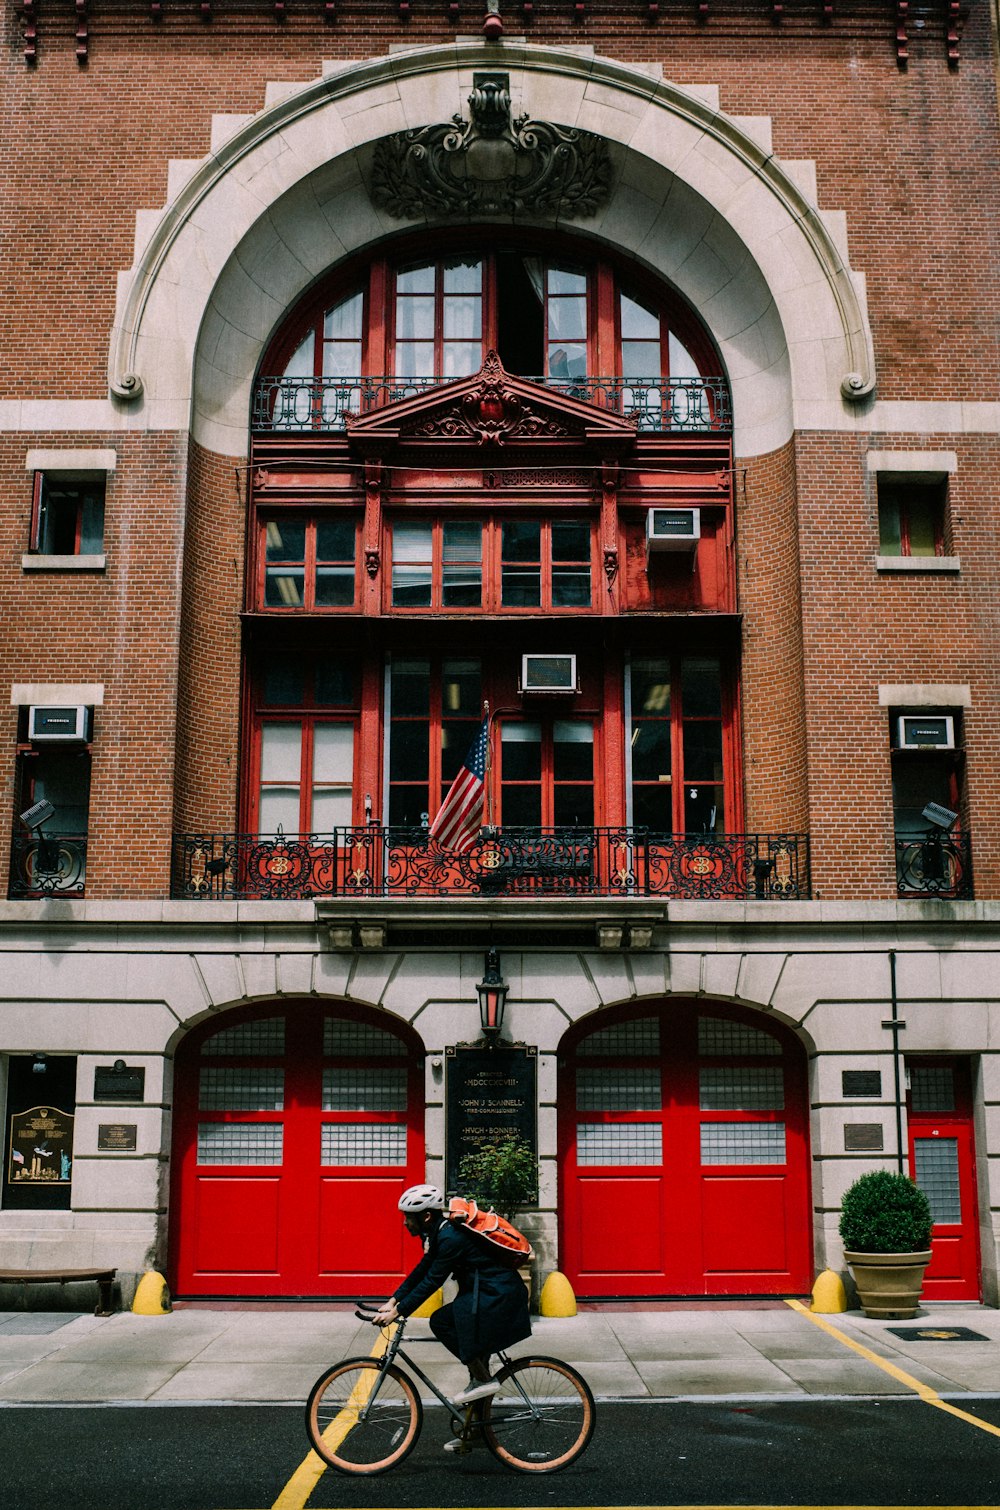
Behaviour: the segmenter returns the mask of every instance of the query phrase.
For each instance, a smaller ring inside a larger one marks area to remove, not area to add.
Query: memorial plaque
[[[134,1151],[137,1146],[137,1124],[98,1124],[98,1150],[115,1150]]]
[[[51,1186],[70,1183],[72,1160],[74,1116],[51,1106],[38,1106],[10,1117],[10,1163],[7,1177],[10,1184],[20,1186]]]
[[[844,1070],[842,1074],[842,1093],[844,1097],[880,1097],[882,1092],[881,1079],[881,1072],[876,1070]]]
[[[881,1123],[844,1124],[844,1150],[859,1151],[881,1151],[884,1146],[884,1131]]]
[[[144,1097],[145,1067],[128,1067],[122,1063],[121,1069],[116,1066],[99,1066],[95,1069],[94,1090],[94,1101],[115,1102],[142,1101]]]
[[[494,1048],[460,1045],[446,1049],[446,1192],[459,1193],[456,1182],[461,1159],[467,1154],[478,1151],[481,1146],[516,1134],[526,1141],[537,1158],[537,1059],[534,1047],[502,1045]]]

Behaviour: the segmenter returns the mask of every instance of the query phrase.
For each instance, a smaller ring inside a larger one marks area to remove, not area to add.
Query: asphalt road
[[[443,1411],[427,1410],[421,1441],[409,1459],[389,1476],[355,1480],[327,1470],[308,1497],[309,1510],[360,1510],[389,1507],[526,1507],[686,1505],[908,1505],[993,1506],[1000,1504],[1000,1437],[910,1398],[734,1404],[600,1404],[597,1431],[586,1456],[563,1473],[536,1478],[513,1474],[483,1450],[457,1460],[440,1452],[448,1431]],[[308,1451],[300,1409],[284,1407],[147,1407],[16,1407],[0,1409],[0,1506],[7,1510],[251,1510],[270,1510]],[[1000,1399],[961,1401],[967,1412],[1000,1428]]]

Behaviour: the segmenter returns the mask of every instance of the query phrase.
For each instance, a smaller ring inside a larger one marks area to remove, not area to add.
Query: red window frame
[[[99,493],[102,537],[100,549],[103,550],[103,535],[106,481],[105,474],[85,476],[36,471],[34,475],[30,532],[30,550],[34,553],[57,555],[81,555],[84,507],[88,499],[94,500]],[[66,514],[73,510],[73,537],[71,549],[64,551],[44,551],[42,539],[45,511],[45,496],[49,489],[56,493],[63,492],[76,493],[75,503],[63,505]]]
[[[669,668],[670,688],[669,711],[670,764],[669,781],[671,792],[671,833],[676,836],[689,832],[686,821],[687,793],[689,788],[716,788],[721,790],[723,799],[722,823],[707,832],[721,834],[741,832],[742,816],[738,809],[740,785],[738,779],[735,671],[722,654],[700,655],[680,651],[667,655],[637,653],[633,661],[661,661]],[[685,715],[682,683],[684,663],[699,660],[718,661],[720,670],[720,715]],[[686,775],[685,726],[701,723],[719,724],[721,734],[721,781]],[[652,789],[660,784],[648,778],[633,779],[631,752],[637,727],[656,723],[658,718],[635,713],[633,681],[632,686],[630,726],[632,739],[626,736],[626,780],[633,797],[630,803],[633,824],[640,827],[652,827],[638,821],[635,814],[634,793],[636,788]]]
[[[348,724],[353,728],[351,825],[358,823],[358,796],[362,781],[359,767],[361,718],[360,679],[349,655],[343,658],[351,682],[350,695],[338,700],[320,700],[317,686],[319,661],[316,655],[289,648],[271,652],[287,660],[301,675],[301,695],[297,700],[267,701],[265,686],[265,658],[259,655],[254,666],[247,695],[250,713],[248,738],[245,757],[246,782],[243,805],[246,832],[259,835],[262,785],[263,728],[267,724],[301,725],[299,757],[299,834],[312,833],[313,764],[315,747],[315,729],[321,725]]]
[[[553,713],[527,708],[516,715],[498,718],[494,741],[496,820],[501,825],[535,828],[599,827],[603,821],[603,795],[601,773],[604,769],[603,720],[593,712],[561,710]],[[555,728],[556,724],[587,725],[593,730],[591,778],[559,776],[557,770]],[[538,778],[504,778],[504,727],[540,725],[540,770]],[[556,819],[556,799],[559,788],[590,787],[593,811],[591,820],[574,825]],[[537,824],[521,825],[504,814],[505,788],[535,789],[539,790],[540,817]]]
[[[881,554],[918,559],[931,559],[945,554],[945,536],[947,505],[947,485],[946,481],[924,482],[905,482],[898,477],[878,479],[879,547]],[[918,512],[922,513],[933,537],[933,552],[922,551],[915,556],[912,547],[915,517]],[[885,527],[887,518],[893,515],[898,526],[899,552],[885,548],[894,543],[887,535]]]
[[[257,610],[271,614],[297,614],[305,612],[323,614],[356,613],[358,604],[361,519],[356,509],[337,512],[310,513],[298,508],[262,508],[257,515],[255,597]],[[353,574],[353,590],[351,602],[341,604],[316,604],[317,567],[348,564],[348,560],[317,559],[317,527],[326,521],[349,517],[354,529]],[[268,561],[267,531],[270,525],[282,521],[304,525],[304,553],[302,557],[283,561]],[[290,573],[301,569],[303,577],[302,603],[273,604],[266,601],[268,571],[286,566]]]
[[[384,723],[385,789],[384,808],[389,827],[416,828],[420,826],[420,813],[426,812],[431,823],[479,729],[482,716],[482,698],[489,695],[484,691],[483,663],[480,656],[418,651],[411,655],[398,655],[388,662],[386,674],[389,693]],[[393,729],[405,724],[426,725],[428,749],[427,780],[393,777]],[[393,708],[392,683],[393,666],[408,663],[428,663],[428,712],[398,712]],[[450,711],[445,708],[444,673],[447,662],[476,662],[479,675],[479,695],[476,708]],[[394,807],[394,794],[405,790],[415,794],[426,789],[427,806],[408,809],[405,820]],[[452,726],[455,737],[450,749],[448,763],[455,767],[452,775],[447,773],[444,751],[443,728],[446,724]]]

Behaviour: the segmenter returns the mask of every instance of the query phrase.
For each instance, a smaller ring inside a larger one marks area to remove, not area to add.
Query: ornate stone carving
[[[590,217],[608,199],[613,172],[606,142],[593,134],[523,117],[512,119],[508,74],[475,74],[469,102],[471,121],[456,115],[448,122],[394,134],[375,145],[371,192],[373,202],[396,218],[441,214],[507,214],[525,211],[561,216]]]
[[[419,422],[407,433],[414,437],[427,438],[470,439],[481,445],[499,445],[525,439],[564,439],[574,432],[557,420],[533,412],[510,386],[496,351],[489,351],[474,387],[466,391],[450,406]]]

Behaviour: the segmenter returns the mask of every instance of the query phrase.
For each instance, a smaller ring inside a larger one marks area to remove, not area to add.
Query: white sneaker
[[[479,1400],[491,1397],[500,1391],[500,1384],[494,1379],[480,1383],[471,1382],[468,1386],[454,1396],[454,1403],[462,1405],[472,1403]]]
[[[472,1450],[472,1444],[466,1441],[462,1438],[452,1438],[443,1445],[443,1450],[448,1453],[464,1453]]]

